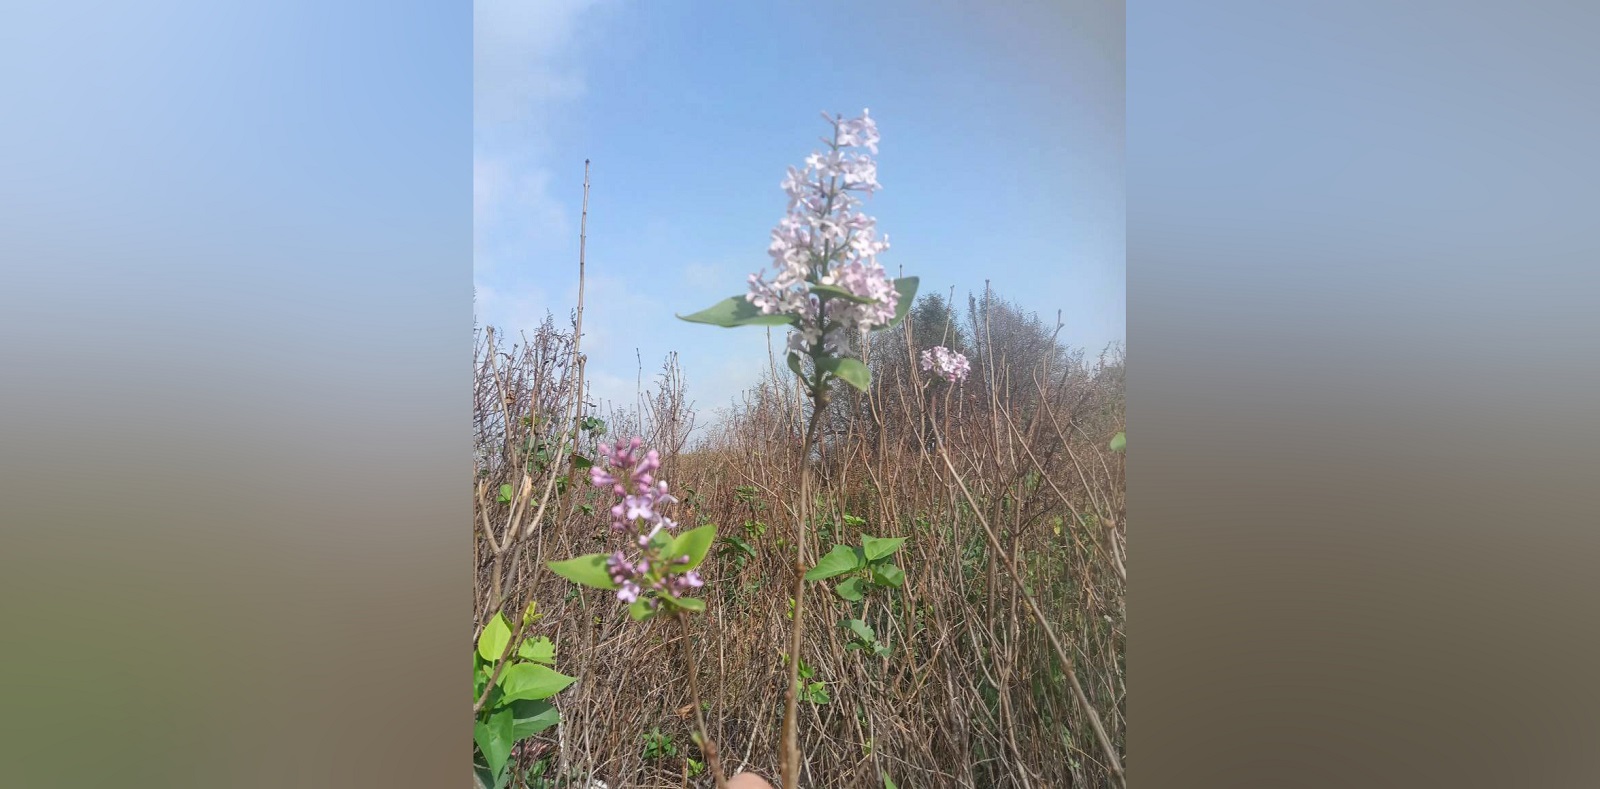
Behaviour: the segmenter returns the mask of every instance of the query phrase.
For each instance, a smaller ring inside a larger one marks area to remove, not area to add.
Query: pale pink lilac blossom
[[[787,213],[772,232],[769,253],[776,273],[770,281],[752,273],[746,299],[763,313],[794,316],[788,349],[806,356],[818,350],[834,356],[850,353],[846,328],[865,332],[893,321],[900,295],[877,257],[889,248],[888,237],[877,235],[875,219],[858,211],[862,195],[870,196],[880,189],[875,161],[859,147],[875,155],[880,134],[866,109],[860,118],[844,119],[823,114],[834,130],[826,151],[815,152],[806,158],[804,168],[789,167],[781,186],[788,197]],[[868,301],[860,304],[838,297],[828,297],[825,315],[819,307],[823,299],[811,290],[812,283],[837,287]]]
[[[925,371],[931,371],[952,383],[964,381],[970,373],[970,364],[966,357],[943,346],[937,346],[921,352],[921,368]]]

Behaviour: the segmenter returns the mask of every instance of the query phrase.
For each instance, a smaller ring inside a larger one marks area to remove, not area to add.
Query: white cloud
[[[480,132],[494,126],[536,120],[551,103],[572,99],[582,94],[584,86],[582,75],[571,61],[580,16],[598,4],[596,0],[477,0],[474,4],[474,116]]]
[[[474,5],[474,266],[480,299],[475,307],[480,320],[500,324],[512,331],[526,326],[525,321],[541,319],[546,309],[562,314],[567,310],[546,300],[550,294],[526,286],[534,265],[544,262],[575,241],[573,196],[561,195],[553,174],[566,163],[550,161],[554,133],[551,120],[585,92],[581,63],[581,26],[600,0],[478,0]]]

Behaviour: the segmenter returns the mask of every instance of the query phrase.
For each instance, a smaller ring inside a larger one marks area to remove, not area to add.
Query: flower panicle
[[[612,531],[632,536],[640,556],[632,561],[623,550],[617,550],[607,558],[606,567],[610,580],[618,586],[617,599],[628,604],[646,598],[653,609],[660,604],[655,596],[646,597],[647,591],[677,597],[704,585],[703,579],[694,570],[686,571],[661,556],[661,544],[655,539],[660,533],[675,530],[678,526],[659,509],[678,500],[670,494],[667,482],[654,477],[661,464],[659,453],[655,449],[644,450],[642,437],[634,437],[598,447],[602,461],[591,468],[591,482],[596,488],[607,489],[617,499],[610,509]]]
[[[804,355],[819,349],[828,354],[851,354],[845,333],[849,327],[864,332],[893,322],[900,295],[877,256],[889,248],[888,235],[878,235],[874,218],[859,211],[862,194],[869,197],[881,188],[873,155],[878,151],[879,132],[868,109],[858,118],[847,119],[822,113],[834,132],[826,150],[811,153],[801,167],[790,166],[780,185],[788,197],[787,213],[772,231],[769,250],[775,275],[768,281],[759,273],[751,274],[746,299],[764,314],[791,315],[797,319],[788,339],[789,350]],[[812,283],[841,288],[859,300],[828,298],[825,312],[820,306],[823,300],[811,290]]]

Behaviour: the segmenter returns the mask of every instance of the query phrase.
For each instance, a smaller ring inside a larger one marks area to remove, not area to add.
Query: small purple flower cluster
[[[925,371],[932,371],[952,383],[964,381],[970,373],[970,365],[966,357],[943,346],[937,346],[923,351],[921,355],[921,368]]]
[[[695,570],[676,574],[672,563],[660,556],[660,544],[655,538],[663,531],[671,532],[677,525],[657,508],[678,501],[668,491],[667,483],[653,476],[660,466],[660,455],[653,449],[641,454],[643,438],[635,437],[628,441],[598,447],[606,466],[596,465],[591,468],[591,478],[595,487],[608,489],[620,499],[610,510],[613,532],[631,532],[643,556],[636,562],[630,561],[621,549],[615,552],[606,561],[611,580],[619,586],[618,599],[629,604],[637,601],[646,590],[678,596],[703,585],[703,581]],[[649,601],[653,608],[657,603],[653,598]],[[679,563],[687,563],[687,559],[680,557]]]
[[[704,585],[703,581],[697,572],[692,570],[682,574],[672,574],[671,562],[664,562],[658,556],[654,564],[649,556],[651,552],[646,548],[646,555],[637,562],[630,562],[620,549],[608,557],[607,568],[612,581],[619,585],[618,597],[622,602],[634,603],[646,589],[669,594],[676,598]],[[654,575],[650,574],[652,567],[665,569]],[[678,564],[687,563],[687,557],[679,557]]]
[[[653,475],[660,468],[660,456],[653,448],[641,456],[639,452],[643,444],[642,438],[636,437],[626,442],[620,440],[614,445],[601,444],[599,450],[609,469],[598,465],[591,467],[591,478],[595,487],[611,489],[620,499],[610,510],[613,532],[624,532],[636,521],[643,521],[652,527],[648,535],[641,533],[638,540],[642,546],[661,529],[673,530],[677,525],[656,511],[656,506],[677,502],[669,493],[665,480],[656,480]]]

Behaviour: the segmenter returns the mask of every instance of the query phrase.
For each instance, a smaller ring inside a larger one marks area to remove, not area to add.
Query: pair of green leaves
[[[504,786],[506,777],[504,767],[515,744],[557,724],[560,719],[559,713],[549,702],[540,700],[516,700],[497,708],[484,720],[476,721],[474,729],[474,742],[485,766],[494,779],[489,786]]]
[[[721,538],[723,547],[718,550],[719,557],[732,558],[742,570],[749,559],[757,558],[757,553],[754,547],[746,540],[737,535],[729,535]]]
[[[806,580],[824,580],[852,573],[857,574],[837,584],[836,591],[842,598],[857,603],[874,587],[899,588],[904,584],[905,572],[888,561],[889,556],[899,549],[907,537],[880,538],[863,534],[861,546],[837,545],[804,575]]]
[[[792,325],[795,321],[795,316],[787,314],[764,314],[742,294],[724,300],[704,310],[686,316],[678,315],[681,320],[729,328],[743,326],[769,326]],[[890,328],[899,323],[909,311],[918,288],[919,281],[917,277],[895,279],[893,283],[899,295],[895,317],[889,324],[880,328]],[[809,286],[813,292],[832,298],[839,298],[858,303],[872,303],[872,299],[858,297],[840,287],[813,283]]]
[[[831,700],[831,696],[823,682],[811,682],[806,684],[803,691],[808,701],[816,705],[821,705],[828,704]]]
[[[675,573],[685,573],[701,565],[716,537],[716,525],[707,524],[674,536],[660,552],[668,560]],[[607,567],[608,553],[593,553],[566,560],[550,562],[548,566],[557,575],[584,586],[614,591],[619,587],[611,578]],[[629,606],[630,616],[636,621],[644,621],[656,615],[661,609],[654,607],[646,599],[639,599]],[[705,608],[705,600],[692,598],[662,597],[672,608],[701,613]],[[688,558],[686,563],[676,563],[681,558]]]
[[[813,359],[815,367],[819,375],[824,373],[831,374],[861,391],[866,391],[870,385],[870,370],[859,360],[847,357],[818,356]],[[807,387],[814,387],[817,383],[805,375],[801,355],[791,351],[786,358],[790,369]]]
[[[785,314],[764,314],[743,296],[734,296],[701,311],[687,316],[677,316],[682,320],[724,327],[794,325],[796,316]],[[866,391],[870,385],[870,370],[858,359],[827,356],[813,356],[817,380],[808,380],[803,370],[801,356],[791,352],[787,358],[788,367],[809,386],[819,386],[829,373],[861,391]],[[889,323],[874,330],[891,329],[903,320],[912,306],[919,284],[918,277],[905,277],[893,281],[898,297],[895,315]],[[812,292],[827,298],[836,298],[860,304],[873,303],[872,299],[858,296],[837,286],[814,283],[809,286]]]
[[[500,660],[510,642],[512,631],[509,622],[503,614],[497,614],[485,627],[480,635],[477,646],[477,655],[486,663],[492,665]],[[518,646],[515,657],[544,664],[554,663],[554,645],[548,637],[539,637],[532,639],[525,639]],[[531,621],[541,618],[531,606],[525,615]]]
[[[874,629],[862,619],[843,619],[837,623],[854,637],[846,646],[847,651],[870,651],[875,655],[880,657],[887,656],[890,652],[889,648],[877,639]]]
[[[802,695],[810,702],[817,705],[826,704],[831,701],[831,696],[827,690],[824,682],[814,681],[815,669],[804,661],[800,659],[797,669],[797,677],[801,680],[800,687]],[[785,653],[782,657],[787,664],[788,657]]]

